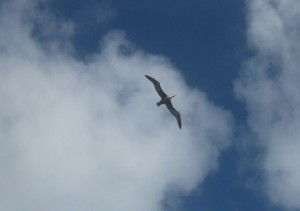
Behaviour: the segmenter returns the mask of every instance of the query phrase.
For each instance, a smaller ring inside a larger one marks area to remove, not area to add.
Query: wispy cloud
[[[299,198],[300,190],[300,169],[299,160],[300,134],[299,130],[300,120],[300,95],[298,94],[300,89],[300,73],[299,69],[300,63],[300,32],[299,28],[300,22],[300,2],[296,0],[289,0],[285,1],[275,0],[256,0],[252,1],[248,1],[248,38],[249,44],[254,52],[254,56],[246,62],[244,71],[240,79],[235,86],[238,96],[246,102],[249,115],[248,121],[252,131],[257,137],[257,142],[264,150],[264,154],[262,158],[262,168],[265,174],[265,191],[273,202],[294,209],[300,209],[300,202]]]
[[[174,184],[183,191],[189,191],[202,182],[208,172],[216,168],[219,152],[230,143],[231,122],[229,113],[210,103],[202,92],[191,88],[185,83],[177,69],[165,57],[150,55],[134,47],[122,32],[116,31],[110,33],[103,38],[101,48],[86,61],[77,60],[69,54],[69,48],[54,40],[50,41],[54,47],[50,48],[44,47],[41,40],[34,36],[34,22],[30,19],[23,19],[29,14],[36,18],[40,15],[35,6],[21,0],[7,2],[1,5],[0,32],[0,154],[0,210],[112,210],[145,211],[162,210],[160,204],[168,187]],[[175,107],[182,113],[183,129],[179,130],[176,121],[165,108],[157,108],[155,102],[159,100],[152,84],[143,75],[149,74],[161,81],[164,89],[167,93],[179,95],[173,100]],[[51,34],[63,27],[65,23],[51,23]],[[58,37],[68,43],[68,36]],[[49,18],[46,22],[59,20]]]

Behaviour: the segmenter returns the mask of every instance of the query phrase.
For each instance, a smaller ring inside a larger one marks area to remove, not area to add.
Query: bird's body
[[[174,115],[177,120],[179,128],[181,129],[181,119],[180,114],[173,106],[171,102],[171,99],[177,95],[169,96],[166,94],[164,92],[161,87],[159,82],[153,78],[147,75],[145,75],[154,85],[155,88],[157,92],[161,98],[161,99],[157,104],[157,106],[159,106],[163,104],[165,104],[170,112]]]
[[[175,95],[171,97],[167,96],[166,97],[161,99],[158,103],[157,101],[157,106],[159,106],[163,104],[165,104],[171,101],[171,98],[175,96]]]

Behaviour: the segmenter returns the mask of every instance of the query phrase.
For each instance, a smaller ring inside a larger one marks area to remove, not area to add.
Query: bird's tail
[[[157,106],[159,106],[163,103],[161,101],[157,103]]]

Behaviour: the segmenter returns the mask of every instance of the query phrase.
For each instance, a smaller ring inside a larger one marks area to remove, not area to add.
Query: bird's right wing
[[[169,111],[174,115],[177,120],[179,128],[181,129],[181,117],[179,112],[175,109],[170,101],[166,103],[166,105]]]
[[[144,76],[146,77],[153,83],[155,88],[157,92],[161,98],[165,98],[167,96],[162,89],[159,82],[153,78],[147,75]]]

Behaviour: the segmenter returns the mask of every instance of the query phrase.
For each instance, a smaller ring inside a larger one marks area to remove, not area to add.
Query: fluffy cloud
[[[248,36],[249,44],[252,48],[254,55],[245,65],[245,69],[239,81],[238,80],[235,87],[239,97],[245,101],[249,114],[248,122],[257,139],[259,146],[263,148],[264,155],[262,157],[262,168],[265,174],[265,191],[273,202],[284,206],[289,209],[300,209],[300,203],[299,197],[300,193],[300,167],[299,163],[300,157],[299,151],[300,147],[300,97],[299,93],[300,87],[300,32],[299,28],[300,22],[300,2],[296,0],[254,0],[248,2]]]
[[[74,33],[72,23],[53,23],[57,19],[41,17],[34,4],[22,0],[2,3],[0,15],[0,102],[0,210],[112,210],[144,211],[163,210],[161,203],[168,188],[174,185],[184,192],[191,190],[201,183],[207,174],[217,166],[219,152],[230,143],[231,124],[230,115],[225,111],[211,104],[203,93],[187,86],[179,72],[167,59],[161,56],[150,55],[138,49],[128,42],[122,32],[115,31],[110,33],[103,38],[98,52],[90,56],[84,62],[71,56],[72,46],[68,39]],[[152,84],[143,75],[148,74],[160,80],[166,93],[178,95],[173,101],[176,108],[181,112],[184,127],[179,131],[176,121],[164,107],[158,108],[155,103],[159,100]],[[51,35],[56,31],[61,34],[54,39],[46,42],[39,40],[40,31],[35,31],[36,23],[51,23],[51,31],[45,34]]]

